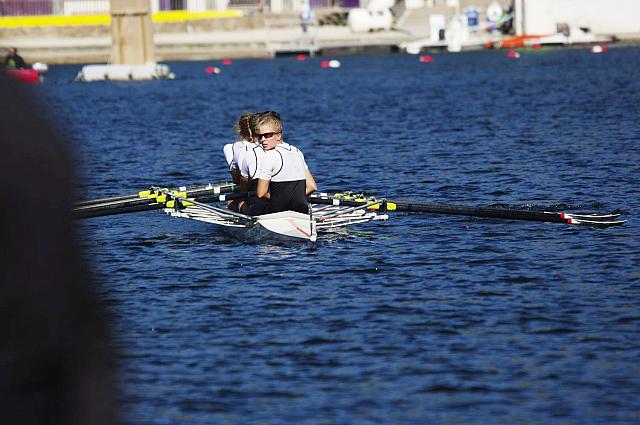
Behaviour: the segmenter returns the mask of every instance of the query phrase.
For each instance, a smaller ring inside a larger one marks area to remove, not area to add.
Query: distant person
[[[267,9],[267,4],[266,0],[260,0],[257,5],[256,7],[259,14],[265,14],[265,12]]]
[[[314,19],[314,12],[311,6],[310,1],[305,1],[303,7],[302,11],[300,14],[300,23],[303,31],[305,34],[308,30],[308,26],[312,24]]]
[[[0,366],[0,422],[4,424],[38,425],[47,424],[84,425],[111,425],[119,422],[116,398],[113,348],[110,343],[110,334],[103,307],[97,296],[93,279],[76,241],[77,229],[71,219],[73,168],[65,145],[38,110],[38,105],[21,86],[0,72],[0,179],[3,183],[3,196],[0,200],[0,233],[2,240],[0,283],[0,344],[2,351]]]
[[[513,24],[513,5],[511,4],[504,8],[505,12],[503,14],[504,21],[499,30],[505,35],[509,34],[510,35],[515,35]]]
[[[13,47],[10,47],[7,54],[4,59],[4,65],[6,68],[15,69],[27,68],[26,64],[22,57],[17,53],[17,48]]]
[[[308,195],[317,191],[316,183],[305,161],[304,156],[300,150],[289,144],[283,142],[282,132],[283,128],[281,119],[277,116],[259,116],[256,126],[256,135],[261,143],[265,153],[257,173],[258,180],[256,192],[257,197],[268,202],[268,212],[272,213],[290,210],[302,213],[309,213]]]

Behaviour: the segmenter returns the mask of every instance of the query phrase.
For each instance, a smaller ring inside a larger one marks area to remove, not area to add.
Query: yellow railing
[[[110,25],[111,19],[109,14],[96,14],[94,15],[60,16],[52,15],[30,16],[4,16],[0,17],[0,28],[34,27],[53,26],[85,26]],[[235,9],[227,10],[210,10],[198,12],[192,12],[180,10],[176,11],[163,11],[152,14],[152,22],[156,23],[179,22],[191,20],[213,19],[239,17],[243,16],[243,12]]]

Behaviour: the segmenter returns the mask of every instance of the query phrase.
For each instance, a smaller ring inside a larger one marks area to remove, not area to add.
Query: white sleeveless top
[[[269,180],[273,182],[282,182],[306,180],[306,171],[308,167],[301,151],[295,147],[287,143],[280,143],[276,148],[265,152],[259,167],[256,177],[265,180]]]
[[[230,143],[229,144],[225,144],[223,148],[223,152],[227,163],[231,170],[231,165],[233,158],[233,145],[234,144]]]
[[[231,160],[228,159],[228,149],[226,144],[223,150],[226,158],[229,165],[229,170],[239,169],[246,154],[248,150],[256,146],[254,143],[243,140],[239,140],[232,144],[231,145]]]
[[[240,172],[242,176],[252,180],[257,178],[256,174],[260,167],[261,162],[265,154],[265,152],[261,145],[253,145],[253,148],[249,149],[243,157],[243,161],[240,166]]]

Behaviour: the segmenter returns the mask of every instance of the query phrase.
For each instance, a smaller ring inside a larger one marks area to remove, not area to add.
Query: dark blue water
[[[399,55],[340,58],[341,69],[321,69],[318,58],[299,63],[292,59],[236,61],[214,77],[203,72],[211,62],[171,63],[177,80],[130,83],[72,83],[79,66],[54,67],[40,91],[78,159],[78,185],[85,198],[131,193],[153,184],[176,185],[224,181],[227,175],[221,147],[233,139],[233,123],[243,111],[277,110],[283,115],[286,139],[302,149],[322,191],[354,189],[388,197],[479,205],[576,209],[601,212],[620,209],[629,223],[621,227],[605,229],[549,224],[397,213],[386,223],[369,223],[311,245],[238,242],[216,227],[171,219],[155,211],[82,221],[85,254],[101,278],[99,291],[114,315],[112,323],[119,352],[124,416],[134,424],[441,424],[638,423],[640,419],[640,83],[640,48],[617,48],[596,56],[583,49],[524,52],[520,60],[508,59],[503,51],[436,56],[433,64],[419,64],[416,57]]]

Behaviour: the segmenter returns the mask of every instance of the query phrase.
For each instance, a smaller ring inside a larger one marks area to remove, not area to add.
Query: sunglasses
[[[256,134],[256,137],[259,139],[265,138],[268,139],[272,138],[275,134],[279,134],[279,132],[270,132],[266,133]]]

